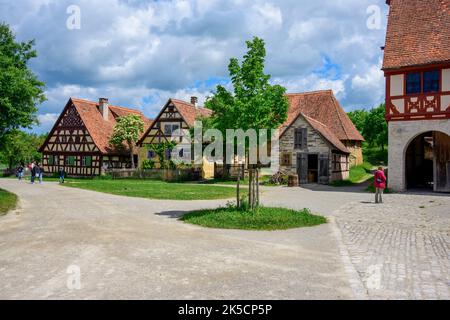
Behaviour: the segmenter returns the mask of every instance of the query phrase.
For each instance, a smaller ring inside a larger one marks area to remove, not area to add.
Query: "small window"
[[[406,77],[406,94],[417,94],[421,93],[421,73],[408,73]]]
[[[171,158],[171,151],[170,149],[166,149],[165,152],[165,159],[167,160],[171,160],[172,156]]]
[[[439,70],[434,70],[436,71],[432,71],[424,72],[424,93],[432,93],[439,92],[440,86],[440,74]]]
[[[82,159],[82,166],[84,167],[88,167],[92,166],[92,156],[83,156]]]
[[[289,153],[283,153],[281,159],[281,164],[284,166],[291,166],[292,163],[291,158],[292,160],[292,155]]]
[[[57,164],[57,156],[53,155],[49,155],[48,158],[48,164],[49,166],[53,166],[53,165]]]
[[[75,157],[73,156],[67,156],[65,159],[65,164],[69,166],[74,166],[75,164]]]
[[[166,136],[170,136],[171,135],[180,128],[178,124],[165,124],[164,129],[164,133]]]
[[[305,128],[296,128],[294,134],[294,148],[297,149],[302,149],[306,148],[307,144],[307,129]]]
[[[147,156],[148,159],[152,159],[155,158],[155,152],[153,150],[149,150]]]

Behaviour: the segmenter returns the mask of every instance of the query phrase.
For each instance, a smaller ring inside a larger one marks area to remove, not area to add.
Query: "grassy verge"
[[[337,187],[344,186],[351,186],[356,185],[362,182],[364,182],[373,177],[372,170],[374,170],[374,166],[370,163],[366,162],[361,165],[353,167],[350,169],[349,178],[348,180],[334,181],[332,185]]]
[[[5,214],[16,207],[18,199],[16,195],[6,191],[2,189],[0,189],[0,216]]]
[[[314,215],[307,209],[299,211],[282,208],[259,207],[255,212],[251,212],[233,207],[196,211],[184,215],[181,220],[188,223],[211,228],[230,229],[257,230],[283,230],[295,228],[316,226],[327,222],[325,217]]]
[[[200,200],[227,199],[235,197],[236,192],[234,188],[196,184],[174,183],[169,183],[160,181],[148,180],[134,180],[130,179],[114,180],[71,180],[64,184],[65,186],[95,191],[124,196],[156,199],[179,200]],[[245,194],[245,191],[241,193]]]

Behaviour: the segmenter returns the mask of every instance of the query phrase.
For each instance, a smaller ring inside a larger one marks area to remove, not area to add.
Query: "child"
[[[382,197],[384,190],[386,187],[386,178],[383,167],[379,167],[377,171],[374,174],[375,186],[376,190],[375,197],[375,203],[383,203]]]
[[[17,169],[17,174],[19,182],[20,181],[23,179],[24,171],[25,169],[23,163],[21,163]]]
[[[62,166],[59,170],[59,180],[61,184],[64,184],[65,178],[65,171],[63,167]]]

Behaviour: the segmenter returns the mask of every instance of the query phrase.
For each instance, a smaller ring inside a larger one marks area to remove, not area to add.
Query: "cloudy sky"
[[[191,95],[199,96],[201,102],[212,92],[218,83],[228,84],[227,65],[231,57],[242,57],[246,50],[245,41],[256,35],[265,39],[267,46],[266,71],[272,75],[272,82],[284,85],[290,93],[332,88],[346,111],[358,108],[370,108],[382,102],[384,94],[384,78],[380,70],[382,55],[380,48],[384,43],[387,8],[384,0],[146,0],[0,0],[0,20],[10,24],[20,41],[35,39],[38,58],[33,60],[31,67],[46,85],[47,101],[40,106],[39,115],[41,125],[33,130],[37,132],[48,132],[70,96],[96,100],[100,97],[108,97],[112,104],[140,109],[149,117],[154,117],[167,99],[171,97],[188,100]]]

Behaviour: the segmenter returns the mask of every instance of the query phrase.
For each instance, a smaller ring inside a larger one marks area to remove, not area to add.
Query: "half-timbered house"
[[[386,80],[386,118],[389,130],[389,188],[398,191],[404,191],[408,189],[427,188],[440,192],[450,192],[450,2],[438,0],[429,1],[417,0],[388,0],[387,3],[390,7],[384,56],[383,69]]]
[[[178,143],[182,142],[182,131],[192,129],[195,121],[203,117],[208,117],[213,113],[209,109],[199,106],[197,97],[192,97],[190,103],[176,99],[169,99],[151,125],[138,143],[140,150],[139,162],[141,167],[144,160],[150,160],[154,162],[156,167],[160,167],[159,160],[157,156],[150,145],[155,144],[160,144],[168,142],[174,142]],[[211,176],[213,171],[213,165],[209,170],[207,167],[213,164],[204,163],[202,176],[205,178]],[[170,160],[171,156],[170,150],[166,150],[164,160]]]
[[[314,183],[327,184],[336,180],[346,180],[349,176],[349,170],[351,165],[363,163],[361,145],[364,139],[358,131],[330,90],[313,92],[292,94],[287,95],[289,102],[288,117],[285,123],[280,127],[280,167],[282,172],[291,175],[298,175],[301,184]]]
[[[101,98],[98,103],[75,98],[70,98],[44,143],[39,150],[43,155],[43,163],[45,174],[57,173],[62,167],[69,176],[93,176],[101,174],[103,169],[114,168],[125,168],[131,165],[130,153],[126,144],[119,148],[111,145],[109,141],[114,129],[117,118],[131,114],[139,115],[144,122],[146,130],[150,125],[152,120],[147,119],[140,111],[116,106],[109,105],[108,99]]]

